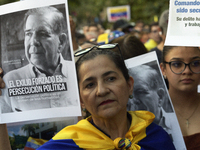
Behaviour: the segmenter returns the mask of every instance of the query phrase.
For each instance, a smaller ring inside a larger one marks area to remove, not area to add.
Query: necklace
[[[189,120],[193,115],[196,111],[199,105],[200,101],[199,101],[197,105],[191,115],[187,118],[185,118],[177,111],[179,115],[180,116],[187,121],[185,122],[187,123],[185,123],[188,129],[189,127],[189,123],[190,125]]]

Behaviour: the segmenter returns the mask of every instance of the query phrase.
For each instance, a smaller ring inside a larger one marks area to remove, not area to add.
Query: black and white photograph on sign
[[[28,118],[31,120],[44,118],[53,114],[53,117],[57,117],[58,112],[55,114],[52,112],[60,110],[65,111],[65,114],[60,113],[64,118],[67,115],[72,116],[76,114],[76,116],[80,115],[80,107],[76,77],[75,64],[72,56],[73,52],[70,39],[69,31],[68,10],[66,1],[62,0],[61,1],[60,5],[58,0],[54,5],[51,1],[45,2],[35,3],[36,7],[31,6],[31,1],[23,1],[12,4],[15,6],[9,5],[17,8],[17,5],[24,5],[24,10],[17,11],[1,15],[1,65],[4,72],[3,80],[5,81],[6,87],[2,90],[1,103],[1,120],[3,123],[3,115],[15,116],[16,120],[14,121],[22,121],[21,116],[24,113],[31,115],[31,112],[43,114],[38,116],[30,117],[24,117],[24,120]],[[13,119],[9,119],[5,116],[6,120],[9,122],[14,122]]]
[[[185,146],[182,135],[175,112],[172,105],[165,82],[162,76],[156,54],[155,52],[148,52],[150,53],[146,54],[126,60],[127,68],[128,66],[130,76],[132,76],[134,80],[133,96],[134,97],[129,99],[127,106],[127,110],[129,111],[138,110],[146,110],[151,112],[154,113],[155,117],[154,122],[160,126],[169,134],[173,141],[175,146],[176,146],[177,150],[182,150],[186,149]]]

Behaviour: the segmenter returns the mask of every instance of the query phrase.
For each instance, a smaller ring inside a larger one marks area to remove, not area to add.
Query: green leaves
[[[69,5],[69,9],[70,15],[71,15],[77,19],[76,25],[84,24],[83,25],[90,23],[88,22],[93,22],[96,17],[100,18],[104,25],[109,26],[110,23],[107,22],[106,15],[106,8],[111,6],[130,5],[131,9],[131,21],[134,22],[138,20],[142,20],[146,23],[149,24],[153,22],[154,20],[154,16],[156,16],[160,17],[160,14],[165,10],[169,8],[169,0],[161,0],[163,1],[155,0],[150,0],[152,1],[144,0],[94,0],[68,0]]]
[[[20,1],[18,0],[0,0],[0,5],[1,5],[13,2]]]

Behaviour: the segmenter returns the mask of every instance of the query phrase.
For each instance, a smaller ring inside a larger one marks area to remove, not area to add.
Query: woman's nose
[[[182,72],[183,74],[187,73],[191,74],[189,73],[193,73],[192,72],[189,65],[186,65],[184,71]]]
[[[97,91],[96,95],[99,96],[103,96],[107,94],[108,92],[109,94],[109,88],[104,84],[106,83],[98,83],[97,87]]]

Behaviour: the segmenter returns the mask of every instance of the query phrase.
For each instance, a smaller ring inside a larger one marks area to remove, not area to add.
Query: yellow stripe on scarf
[[[114,141],[107,136],[102,132],[93,126],[88,120],[92,119],[91,118],[91,117],[88,118],[80,121],[75,125],[69,126],[60,131],[54,138],[53,136],[53,140],[68,139],[73,139],[74,142],[81,148],[89,150],[109,150],[118,149],[122,149],[124,148],[119,148],[119,141],[122,140],[121,142],[124,140],[120,138],[115,139]],[[131,111],[128,113],[130,113],[132,117],[132,121],[131,126],[128,132],[126,133],[124,141],[125,143],[130,140],[131,144],[131,147],[128,147],[128,150],[140,150],[140,146],[136,144],[141,140],[146,137],[146,127],[150,125],[153,121],[155,117],[151,112],[145,111]]]

